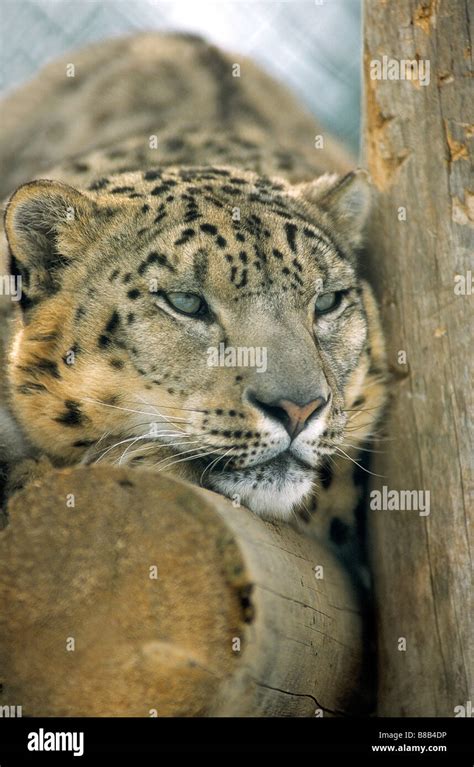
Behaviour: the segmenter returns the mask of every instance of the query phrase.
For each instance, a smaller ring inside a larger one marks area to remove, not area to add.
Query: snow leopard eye
[[[341,300],[342,296],[342,291],[338,292],[330,292],[320,295],[317,299],[315,303],[315,313],[318,315],[327,313],[335,309],[339,304]]]
[[[202,315],[207,310],[207,306],[204,300],[199,295],[183,292],[173,292],[166,294],[166,299],[173,309],[183,314],[194,316]]]

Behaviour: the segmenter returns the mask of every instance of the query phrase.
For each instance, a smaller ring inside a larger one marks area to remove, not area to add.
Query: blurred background
[[[350,149],[357,153],[359,145],[361,50],[361,0],[198,0],[0,0],[1,15],[0,36],[0,90],[6,92],[30,79],[43,65],[68,51],[105,38],[119,36],[141,30],[185,30],[201,34],[211,41],[229,50],[252,57],[268,72],[287,84],[300,98],[326,128],[336,136]]]

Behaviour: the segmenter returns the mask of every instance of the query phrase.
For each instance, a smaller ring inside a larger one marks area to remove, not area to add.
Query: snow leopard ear
[[[335,174],[326,174],[311,182],[298,185],[299,195],[305,198],[309,203],[313,203],[329,215],[340,232],[349,242],[357,247],[361,242],[364,228],[370,209],[372,192],[368,173],[364,170],[359,169],[342,176]]]
[[[93,241],[96,227],[100,219],[96,203],[74,188],[58,182],[47,180],[38,180],[26,184],[18,188],[9,201],[5,216],[5,229],[11,256],[11,272],[16,278],[21,277],[20,304],[24,310],[55,293],[60,289],[63,270],[84,252],[85,248]]]

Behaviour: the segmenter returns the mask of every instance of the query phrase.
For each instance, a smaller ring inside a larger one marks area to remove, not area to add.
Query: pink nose
[[[297,403],[284,397],[276,400],[266,400],[263,395],[255,392],[250,392],[248,396],[251,403],[262,412],[266,415],[282,424],[292,439],[295,439],[303,430],[308,421],[311,417],[321,413],[329,401],[331,395],[329,393],[327,399],[323,396],[319,396],[303,405]]]
[[[273,407],[280,409],[283,415],[282,422],[291,438],[294,439],[302,432],[311,416],[318,412],[322,411],[326,405],[328,400],[322,397],[318,397],[304,405],[299,405],[289,400],[281,399],[274,403],[272,403]]]

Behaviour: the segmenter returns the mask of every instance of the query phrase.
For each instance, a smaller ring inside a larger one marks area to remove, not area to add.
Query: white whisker
[[[183,441],[167,443],[163,443],[155,442],[157,443],[141,446],[134,452],[142,454],[146,451],[154,449],[163,449],[169,447],[182,446],[184,445],[199,444],[200,440],[183,440]],[[161,460],[165,461],[173,456],[169,456]]]
[[[373,472],[372,472],[364,467],[352,458],[339,447],[335,445],[335,449],[341,453],[347,459],[351,461],[362,470],[371,475],[374,476],[381,478],[387,478],[383,475],[380,475]]]
[[[102,405],[102,406],[120,410],[126,412],[135,413],[139,414],[144,415],[154,416],[157,412],[155,408],[155,413],[149,413],[142,410],[138,410],[130,408],[126,408],[121,406],[114,405],[90,398],[82,398],[81,401],[96,404]],[[182,421],[189,423],[188,419],[177,416],[175,420]],[[164,414],[159,413],[167,422],[169,418],[163,415]]]
[[[344,442],[341,446],[345,447],[359,451],[370,453],[382,454],[386,452],[387,451],[383,451],[364,447],[351,444],[351,443]]]
[[[190,461],[194,460],[198,458],[202,458],[215,453],[215,451],[205,452],[206,453],[199,452],[194,455],[184,457],[174,461],[163,467],[165,469],[169,469],[171,466],[184,461]],[[196,450],[196,447],[188,451],[183,451],[178,454],[178,456],[182,456],[186,453],[190,453]],[[171,456],[164,459],[156,465],[157,469],[160,470],[159,467],[160,465],[165,463]]]
[[[119,441],[108,447],[94,463],[98,463],[109,452],[120,445],[141,440],[149,439],[150,440],[156,437],[161,436],[170,436],[172,437],[177,436],[181,436],[178,432],[168,431],[163,431],[153,435],[147,434],[138,436],[130,437]]]
[[[227,451],[223,455],[219,454],[216,459],[212,460],[204,469],[201,475],[200,480],[200,484],[202,487],[203,478],[207,470],[210,473],[213,466],[218,463],[218,461],[226,457],[233,449],[232,447]]]

